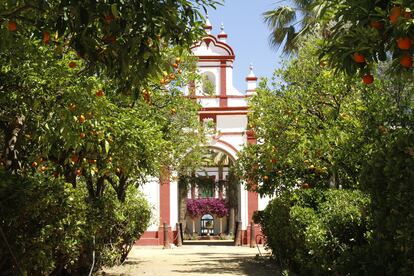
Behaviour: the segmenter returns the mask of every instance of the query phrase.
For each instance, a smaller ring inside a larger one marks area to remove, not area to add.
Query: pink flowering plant
[[[189,199],[187,203],[187,211],[190,217],[194,218],[199,217],[205,214],[210,214],[215,215],[219,217],[226,217],[229,213],[229,208],[227,203],[224,199],[214,198],[202,198],[200,199]]]

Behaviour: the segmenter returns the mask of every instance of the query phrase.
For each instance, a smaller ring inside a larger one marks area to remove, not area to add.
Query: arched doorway
[[[239,199],[240,183],[233,174],[234,158],[228,153],[221,149],[214,147],[209,147],[206,154],[204,166],[196,171],[190,176],[180,176],[179,187],[179,221],[182,227],[184,239],[196,239],[207,236],[211,237],[211,239],[232,239],[234,234],[235,222],[239,212]]]

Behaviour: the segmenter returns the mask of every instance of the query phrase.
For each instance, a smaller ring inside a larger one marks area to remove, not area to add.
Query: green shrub
[[[0,171],[0,225],[7,242],[0,236],[0,270],[3,275],[23,274],[28,275],[87,275],[92,265],[92,253],[94,249],[96,254],[95,271],[104,265],[113,265],[122,261],[132,245],[140,236],[147,227],[150,217],[150,209],[147,203],[135,188],[128,189],[126,202],[122,203],[117,200],[115,193],[108,189],[102,198],[97,201],[92,202],[88,200],[86,190],[79,185],[75,188],[58,180],[49,180],[41,177],[25,178],[10,175]],[[16,272],[21,269],[21,273]]]
[[[366,237],[369,226],[369,219],[366,213],[369,202],[368,197],[359,191],[339,190],[326,190],[310,189],[308,190],[296,190],[292,192],[286,192],[272,201],[265,210],[261,222],[263,231],[266,236],[267,246],[271,248],[276,258],[282,265],[305,275],[335,274],[342,270],[344,263],[349,260],[345,257],[350,252],[368,243]]]
[[[377,150],[377,152],[369,163],[364,168],[361,181],[363,188],[372,196],[372,204],[371,209],[373,221],[373,242],[365,254],[369,259],[362,259],[361,264],[364,268],[364,273],[374,275],[413,275],[414,267],[414,214],[413,210],[414,194],[414,133],[406,131],[402,129],[390,135]]]

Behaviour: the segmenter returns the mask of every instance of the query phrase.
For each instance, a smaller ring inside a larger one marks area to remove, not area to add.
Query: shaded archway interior
[[[225,203],[227,207],[228,212],[226,216],[222,217],[206,212],[197,217],[193,217],[189,215],[185,214],[185,229],[183,229],[187,237],[193,238],[206,236],[215,237],[233,235],[234,229],[229,224],[234,224],[235,216],[237,216],[238,202],[238,197],[240,186],[233,176],[231,171],[235,161],[234,157],[226,151],[216,147],[208,147],[204,162],[204,167],[200,168],[194,173],[194,177],[187,187],[186,204],[197,201],[204,202],[208,199],[212,202]],[[205,216],[213,216],[212,220],[207,230]],[[185,201],[181,201],[183,205]]]

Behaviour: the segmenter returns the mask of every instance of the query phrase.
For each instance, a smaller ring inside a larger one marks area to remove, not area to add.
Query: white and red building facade
[[[211,34],[212,27],[207,19],[206,28],[207,36],[193,46],[192,51],[198,59],[197,67],[202,79],[208,80],[213,91],[206,95],[202,83],[196,83],[194,89],[189,89],[188,95],[198,101],[202,107],[199,113],[200,122],[213,121],[215,126],[215,134],[210,138],[208,147],[215,151],[219,151],[227,155],[234,162],[238,159],[237,154],[249,143],[257,143],[252,131],[248,131],[248,98],[255,93],[257,85],[257,78],[254,74],[252,66],[250,66],[250,72],[246,78],[247,88],[244,92],[238,91],[233,85],[233,63],[235,59],[235,53],[227,41],[227,35],[221,26],[221,32],[216,36]],[[155,183],[147,183],[142,189],[153,207],[153,215],[155,219],[152,224],[136,244],[143,245],[163,245],[163,223],[169,224],[170,237],[175,237],[176,228],[179,218],[179,189],[177,181],[178,177],[172,172],[170,176]],[[238,207],[236,220],[241,221],[242,227],[242,238],[243,244],[248,244],[250,237],[251,222],[254,211],[264,209],[268,202],[268,198],[261,198],[257,193],[246,190],[244,183],[239,183],[238,188]],[[229,168],[225,167],[218,171],[216,167],[200,169],[197,173],[204,177],[206,174],[216,182],[226,180],[229,173]],[[200,218],[194,223],[187,223],[187,231],[200,233]],[[225,198],[226,194],[225,190],[216,190],[209,196]],[[193,188],[188,194],[188,198],[196,198],[202,196],[200,192]],[[216,233],[227,227],[228,220],[219,229],[216,223],[214,229]],[[260,233],[259,226],[255,226],[256,233]]]

